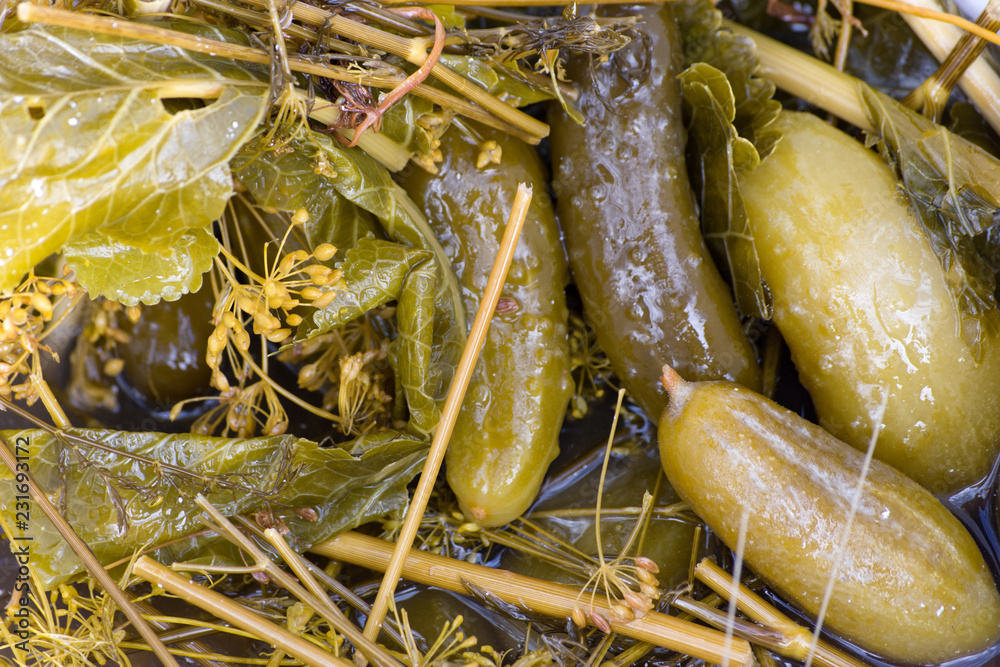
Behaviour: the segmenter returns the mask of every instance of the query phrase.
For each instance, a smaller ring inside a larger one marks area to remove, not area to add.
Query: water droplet
[[[67,121],[70,126],[74,127],[78,125],[79,121],[77,118],[71,118]]]
[[[45,195],[44,179],[40,178],[33,178],[30,184],[30,187],[34,196],[40,198]]]

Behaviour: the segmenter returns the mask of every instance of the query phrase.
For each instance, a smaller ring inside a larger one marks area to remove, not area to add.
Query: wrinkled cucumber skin
[[[548,466],[558,453],[558,436],[573,387],[570,373],[565,292],[569,272],[547,190],[547,173],[534,149],[515,139],[482,131],[483,138],[496,140],[502,149],[502,164],[475,169],[479,147],[452,128],[442,139],[443,162],[436,178],[422,171],[411,171],[403,185],[426,214],[450,258],[459,279],[470,325],[494,262],[519,182],[533,186],[533,198],[501,297],[515,300],[517,312],[498,312],[493,317],[485,346],[470,384],[446,454],[447,479],[466,515],[483,526],[502,525],[521,515],[533,501]]]
[[[676,491],[728,546],[736,548],[743,511],[747,510],[745,562],[784,596],[814,616],[819,609],[857,487],[865,454],[832,437],[828,432],[751,391],[727,382],[683,383],[672,393],[659,425],[659,445],[664,471]],[[927,490],[888,465],[873,460],[842,559],[824,626],[889,660],[910,664],[934,664],[982,650],[1000,636],[1000,595],[977,546],[961,524]]]
[[[628,8],[628,13],[641,15],[641,29],[650,39],[649,79],[628,90],[611,65],[596,66],[596,83],[588,76],[586,59],[571,60],[566,72],[582,91],[578,105],[587,122],[579,126],[554,104],[550,114],[552,155],[559,220],[565,235],[571,270],[598,341],[630,395],[652,419],[662,411],[667,397],[654,380],[665,359],[687,380],[728,379],[759,389],[759,370],[752,348],[743,335],[730,291],[712,261],[701,235],[685,164],[685,139],[677,74],[679,36],[671,8],[667,5],[655,8]],[[639,68],[645,52],[638,44],[620,55],[622,67]],[[607,110],[598,97],[598,90],[610,99],[613,110]]]
[[[740,183],[764,275],[774,298],[774,319],[790,349],[801,380],[814,401],[821,424],[834,435],[860,449],[866,449],[884,393],[890,393],[875,454],[937,494],[972,484],[987,473],[1000,448],[1000,338],[986,333],[978,363],[960,336],[958,314],[937,259],[901,196],[891,173],[874,152],[812,115],[785,111],[776,123],[783,137],[774,153]]]

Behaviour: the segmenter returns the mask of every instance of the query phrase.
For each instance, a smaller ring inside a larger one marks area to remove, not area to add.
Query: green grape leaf
[[[234,157],[231,163],[233,174],[250,193],[259,205],[290,212],[305,208],[311,219],[323,217],[327,210],[340,196],[331,179],[324,175],[322,168],[313,157],[315,151],[310,151],[301,141],[293,140],[288,145],[288,151],[257,153],[252,143]]]
[[[292,212],[304,208],[310,215],[304,227],[309,245],[314,248],[321,243],[331,243],[337,247],[340,255],[356,245],[357,241],[364,237],[381,238],[385,236],[373,215],[341,196],[328,177],[317,164],[312,152],[305,150],[301,142],[293,141],[291,151],[266,153],[255,158],[249,153],[240,154],[232,162],[235,175],[260,206]]]
[[[324,215],[317,218],[312,217],[303,225],[310,247],[314,248],[323,243],[332,243],[340,254],[356,246],[362,238],[385,238],[381,228],[376,220],[371,214],[336,193]]]
[[[945,273],[945,278],[962,318],[962,338],[978,354],[981,336],[997,327],[996,277],[992,258],[998,255],[996,231],[1000,218],[1000,161],[986,151],[865,84],[859,83],[860,93],[875,132],[869,139],[869,144],[877,144],[881,155],[895,171],[902,190],[922,225],[925,233]]]
[[[706,0],[685,0],[674,4],[675,12],[683,39],[682,49],[685,69],[697,63],[705,63],[724,73],[731,87],[735,112],[732,122],[738,134],[754,145],[761,160],[765,159],[773,150],[781,135],[772,126],[781,110],[781,104],[773,99],[776,89],[774,84],[765,79],[754,76],[759,66],[759,58],[753,40],[722,28],[722,13]]]
[[[70,430],[72,448],[45,431],[2,431],[8,442],[27,443],[31,473],[57,506],[65,501],[64,516],[104,565],[129,557],[136,550],[155,546],[201,530],[193,495],[200,492],[227,516],[269,509],[277,520],[288,526],[295,549],[303,549],[370,520],[400,511],[407,503],[406,485],[422,469],[427,444],[391,431],[361,437],[353,443],[357,456],[342,448],[320,448],[316,443],[286,435],[244,439],[173,434]],[[82,572],[82,565],[48,520],[39,512],[31,518],[32,567],[46,588],[52,588]],[[226,551],[212,548],[215,541],[204,536],[175,543],[155,556],[167,562],[224,556]],[[9,527],[15,522],[15,480],[7,469],[0,470],[0,516]],[[319,517],[314,521],[305,520],[294,509],[313,508]],[[166,466],[182,468],[192,475],[178,475]],[[101,443],[106,449],[96,448],[91,442]]]
[[[65,245],[64,252],[66,260],[74,269],[80,283],[86,286],[91,297],[103,296],[128,306],[140,304],[153,305],[160,300],[173,301],[190,292],[197,292],[201,287],[203,274],[211,268],[213,259],[218,252],[218,242],[208,229],[198,228],[186,232],[177,242],[158,251],[145,252],[129,244],[94,233]]]
[[[0,35],[0,138],[5,148],[0,154],[0,243],[6,250],[0,258],[0,291],[13,289],[27,270],[68,243],[81,241],[95,253],[97,237],[103,236],[130,247],[129,260],[174,245],[197,230],[207,231],[233,192],[228,161],[255,132],[268,103],[267,75],[262,69],[147,42],[49,26],[34,26],[19,32]],[[169,113],[163,98],[218,97],[202,107]],[[130,293],[129,286],[108,284],[122,267],[101,274],[102,284],[83,284],[98,291]],[[196,281],[191,276],[164,286],[168,291]],[[155,280],[144,285],[151,291],[146,302],[157,301]],[[107,254],[124,256],[117,247]]]
[[[688,155],[692,177],[701,208],[703,235],[719,266],[732,283],[738,308],[742,314],[767,319],[771,317],[772,303],[770,291],[763,278],[745,207],[739,189],[737,175],[753,169],[772,152],[781,135],[771,127],[782,107],[773,97],[776,88],[771,83],[753,76],[759,63],[755,47],[751,41],[722,28],[722,15],[708,1],[679,2],[673,5],[684,40],[683,51],[686,69],[680,76],[686,122],[689,132]]]
[[[376,216],[389,239],[407,246],[429,251],[433,254],[436,291],[434,296],[433,337],[429,369],[427,369],[427,394],[442,402],[455,369],[458,365],[467,336],[467,329],[461,289],[446,253],[423,214],[400,186],[393,181],[388,171],[362,151],[342,146],[329,136],[313,133],[311,138],[320,151],[319,155],[337,175],[333,180],[340,194],[361,208]],[[398,325],[400,330],[411,328],[409,324],[401,321]]]
[[[326,306],[313,312],[299,327],[295,341],[286,347],[330,331],[358,318],[373,309],[399,298],[408,275],[413,268],[432,259],[431,253],[388,241],[366,238],[359,241],[357,246],[347,251],[338,265],[344,276],[334,285],[337,292],[332,302]]]
[[[738,185],[738,173],[751,170],[759,164],[760,158],[752,143],[738,134],[733,124],[735,105],[729,82],[724,73],[703,63],[691,66],[680,75],[681,86],[689,131],[689,150],[697,157],[691,171],[700,199],[703,235],[724,273],[731,279],[738,308],[742,314],[770,318],[772,306],[771,295],[762,275],[746,209]]]

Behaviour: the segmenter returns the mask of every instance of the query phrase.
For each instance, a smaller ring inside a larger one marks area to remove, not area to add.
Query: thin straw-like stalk
[[[806,659],[813,644],[813,636],[811,632],[795,623],[753,592],[745,584],[740,584],[736,596],[737,608],[753,620],[780,632],[788,638],[788,644],[780,654],[801,661]],[[710,559],[703,559],[695,569],[696,577],[721,596],[728,597],[731,585],[731,576]],[[866,663],[849,656],[821,639],[815,646],[814,662],[825,667],[867,667]]]
[[[299,577],[307,584],[314,579],[320,582],[350,605],[366,616],[370,614],[371,606],[361,598],[355,594],[353,590],[332,577],[323,570],[294,551],[285,543],[288,556],[282,558],[292,567],[291,554],[296,556],[295,562],[308,574],[308,580]],[[405,648],[405,643],[394,624],[387,622],[382,628],[401,648]],[[242,526],[262,539],[268,539],[263,531],[255,524],[240,517],[239,519]],[[318,599],[326,600],[329,596],[321,588],[315,592],[310,585],[310,590],[316,594]],[[350,627],[355,628],[352,623]]]
[[[536,519],[589,517],[595,514],[594,509],[584,508],[567,508],[565,509],[537,511],[527,514],[527,518]],[[679,502],[664,506],[651,508],[651,516],[655,518],[676,518],[690,512],[690,506],[684,502]],[[642,515],[643,507],[634,507],[608,508],[602,508],[601,517],[630,517]]]
[[[1000,45],[1000,37],[990,33],[974,23],[962,17],[926,7],[895,0],[853,0],[858,4],[863,4],[897,12],[905,16],[911,15],[955,26]],[[516,7],[561,6],[574,4],[576,0],[452,0],[449,4],[454,6],[503,7]],[[647,2],[636,3],[632,0],[591,0],[590,5],[651,4]],[[383,0],[383,5],[408,4],[435,4],[430,0]],[[921,2],[921,0],[910,0],[914,3]]]
[[[261,49],[225,43],[151,25],[22,3],[18,9],[18,16],[21,21],[44,23],[166,44],[193,51],[263,65],[270,65],[270,55]],[[409,93],[533,144],[537,144],[546,133],[540,134],[514,125],[461,98],[425,85],[419,85]],[[401,82],[402,78],[372,76],[308,60],[295,54],[289,54],[289,65],[292,70],[327,78],[380,88],[393,89]],[[161,97],[212,97],[221,94],[220,82],[214,80],[205,82],[162,82]],[[265,85],[246,80],[238,85]],[[363,136],[360,144],[363,148],[367,145]],[[397,164],[399,160],[390,160],[388,164]]]
[[[805,662],[805,667],[811,667],[814,659],[820,634],[838,577],[841,566],[850,540],[852,527],[863,495],[875,448],[882,428],[883,420],[889,397],[889,392],[885,392],[876,415],[875,426],[871,434],[864,461],[861,468],[858,481],[840,540],[835,552],[833,565],[830,569],[823,597],[817,614],[815,627],[810,651]]]
[[[67,27],[103,34],[107,34],[165,44],[192,51],[258,64],[269,65],[272,57],[265,50],[218,41],[137,22],[23,3],[18,6],[18,19],[27,23],[42,23]],[[402,80],[396,77],[383,77],[366,75],[340,68],[310,61],[296,54],[289,54],[289,66],[295,71],[337,80],[384,88],[393,88]]]
[[[242,22],[259,27],[267,27],[269,18],[264,14],[226,3],[212,0],[191,0],[196,4],[217,13],[231,16]],[[348,54],[360,55],[364,52],[356,45],[324,35],[323,46]],[[284,28],[284,32],[289,36],[304,41],[315,41],[317,37],[315,31],[293,23]]]
[[[402,573],[407,579],[464,594],[468,593],[465,581],[486,590],[508,603],[525,606],[536,613],[563,619],[570,617],[579,597],[579,589],[420,551],[411,549],[405,560]],[[608,602],[598,597],[593,602],[594,609],[608,618],[613,632],[699,658],[715,664],[721,663],[724,655],[724,635],[718,631],[656,612],[649,612],[639,619],[626,623],[615,620]],[[330,558],[378,570],[385,570],[392,556],[393,544],[351,531],[313,547],[310,551]],[[752,654],[749,643],[735,638],[731,644],[730,665],[744,667],[752,664]]]
[[[97,584],[115,603],[161,662],[168,667],[178,667],[178,664],[170,653],[115,581],[101,565],[88,546],[75,532],[27,471],[18,469],[19,463],[10,449],[8,441],[0,434],[0,461],[7,467],[18,482],[28,485],[28,493],[32,500],[42,511],[80,560],[84,568]]]
[[[899,13],[909,22],[910,18],[928,19],[939,24],[949,24],[958,28],[962,31],[973,34],[995,44],[1000,45],[1000,36],[960,16],[941,11],[937,4],[929,0],[910,0],[910,2],[900,2],[896,0],[854,0],[858,3],[889,10]]]
[[[406,556],[412,545],[441,467],[448,444],[476,363],[480,354],[527,215],[532,196],[532,188],[522,183],[518,188],[496,258],[451,386],[415,493],[408,510],[392,557],[385,571],[385,575],[365,627],[365,636],[372,640],[377,636],[401,574]]]
[[[636,642],[630,647],[623,651],[612,659],[602,663],[602,667],[628,667],[639,661],[654,649],[656,646],[648,642]]]
[[[594,517],[595,523],[596,546],[598,554],[597,558],[598,562],[603,566],[605,561],[603,551],[600,523],[603,492],[611,451],[625,393],[624,387],[618,393],[614,417],[608,439],[604,456],[599,482],[595,513]]]
[[[208,518],[202,517],[203,523],[241,548],[253,558],[255,565],[245,568],[229,568],[216,566],[173,564],[172,569],[233,572],[242,570],[264,572],[277,584],[289,591],[297,598],[312,609],[332,627],[354,644],[357,649],[379,667],[404,667],[386,649],[364,637],[360,630],[325,596],[316,597],[293,577],[279,567],[246,535],[240,531],[199,493],[194,500],[207,514]],[[268,540],[282,540],[275,532]],[[240,516],[239,521],[246,521]]]
[[[160,587],[219,618],[245,630],[270,643],[275,647],[313,667],[355,667],[352,663],[337,657],[310,642],[263,618],[254,612],[226,597],[205,587],[195,584],[188,578],[145,556],[138,559],[133,568],[133,573],[155,586]]]
[[[729,667],[730,660],[729,656],[730,648],[736,617],[737,604],[736,599],[741,581],[741,573],[745,551],[747,527],[749,519],[749,510],[745,508],[741,513],[738,536],[737,545],[734,555],[735,559],[735,566],[730,580],[727,598],[729,602],[725,625],[726,639],[726,653],[722,667]]]
[[[315,27],[325,26],[331,32],[356,39],[366,44],[404,58],[413,65],[422,66],[427,57],[426,47],[428,39],[424,38],[402,38],[305,3],[297,3],[292,6],[293,18]],[[527,133],[540,138],[548,135],[549,129],[547,125],[504,103],[476,84],[458,74],[441,63],[436,63],[430,73],[473,102],[510,124],[520,128]],[[248,4],[259,7],[265,7],[266,0],[247,0]]]
[[[718,629],[751,642],[754,646],[760,646],[774,650],[780,650],[786,640],[786,636],[779,631],[735,617],[730,617],[728,613],[702,602],[683,596],[679,596],[670,601],[671,606]]]
[[[853,0],[843,0],[843,4],[839,7],[843,13],[842,18],[841,28],[836,47],[833,62],[833,66],[839,71],[843,71],[847,56],[851,39],[853,24]]]
[[[648,642],[636,642],[630,647],[619,654],[612,659],[603,663],[601,667],[628,667],[638,661],[653,650],[657,646]],[[702,599],[700,603],[715,607],[722,602],[722,598],[713,593]],[[681,612],[675,617],[681,620],[692,620],[694,616],[685,612]]]
[[[150,617],[159,614],[158,610],[147,600],[137,600],[130,596],[133,605],[143,614],[145,619],[156,632],[158,637],[165,645],[171,643],[164,640],[164,632],[172,629],[171,623]],[[188,639],[176,642],[181,650],[197,655],[206,655],[211,653],[211,649],[198,639]],[[226,667],[218,662],[195,656],[194,660],[203,667]]]

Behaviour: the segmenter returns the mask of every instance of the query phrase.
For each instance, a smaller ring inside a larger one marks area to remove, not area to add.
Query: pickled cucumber
[[[813,398],[821,425],[843,441],[862,449],[868,445],[878,407],[886,393],[888,401],[875,455],[939,494],[973,483],[985,475],[1000,449],[1000,337],[984,333],[979,362],[961,338],[959,313],[946,286],[944,273],[917,221],[898,192],[893,175],[873,151],[812,115],[783,111],[775,126],[784,136],[773,154],[740,182],[763,274],[773,294],[774,320],[788,344],[802,382]]]
[[[140,319],[133,323],[121,317],[121,329],[131,337],[129,343],[118,346],[120,356],[124,362],[123,376],[128,385],[140,393],[142,401],[166,410],[178,401],[204,394],[208,391],[211,369],[204,363],[205,343],[214,328],[212,318],[215,296],[208,285],[196,293],[186,295],[174,302],[163,301],[154,308],[143,309]]]
[[[666,366],[663,377],[671,398],[658,426],[662,465],[674,489],[729,547],[736,548],[744,511],[746,519],[745,563],[787,598],[814,616],[818,612],[840,547],[865,456],[818,427],[752,391],[727,382],[687,383]],[[840,563],[824,625],[860,646],[894,661],[925,664],[941,662],[979,651],[1000,638],[1000,596],[978,547],[962,525],[926,490],[890,466],[873,460]]]
[[[416,169],[404,178],[404,187],[427,215],[460,280],[467,312],[475,313],[495,259],[519,181],[532,185],[534,196],[482,354],[471,381],[447,451],[447,479],[465,514],[482,526],[504,525],[524,512],[533,501],[548,466],[558,453],[558,436],[572,390],[567,333],[567,311],[564,289],[568,281],[568,270],[546,185],[546,172],[535,150],[522,142],[496,133],[482,132],[484,141],[495,141],[502,154],[501,163],[475,167],[482,148],[452,128],[442,139],[443,162],[436,177]]]
[[[583,301],[585,313],[616,373],[633,398],[652,419],[664,408],[666,397],[654,379],[665,359],[688,379],[730,379],[758,389],[761,378],[752,348],[743,335],[730,290],[715,267],[702,238],[685,163],[685,136],[677,78],[680,39],[671,7],[667,4],[656,7],[606,10],[613,14],[639,14],[649,47],[648,53],[639,42],[614,58],[613,63],[597,67],[594,80],[589,76],[587,59],[570,60],[566,73],[580,88],[579,108],[586,120],[580,126],[558,107],[550,114],[552,150],[559,220],[565,235],[573,277]],[[648,65],[648,80],[631,82],[621,69],[636,77]],[[611,100],[606,108],[600,95]]]

